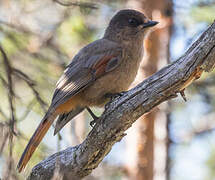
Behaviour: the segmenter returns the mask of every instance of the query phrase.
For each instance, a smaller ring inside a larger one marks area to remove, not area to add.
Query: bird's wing
[[[61,77],[57,84],[57,88],[56,88],[50,108],[34,133],[24,151],[17,166],[20,173],[24,168],[34,152],[46,133],[58,114],[54,111],[50,111],[53,110],[79,92],[83,89],[91,84],[95,80],[106,73],[114,69],[119,65],[121,58],[122,51],[117,44],[106,40],[102,40],[102,39],[90,44],[81,50],[75,57],[71,63],[66,69],[64,73]],[[67,114],[66,122],[84,109],[81,108],[77,108],[72,112]],[[63,123],[59,125],[60,130],[65,124]]]
[[[57,108],[60,105],[64,103],[72,97],[81,91],[92,83],[98,78],[102,76],[116,68],[120,64],[122,57],[122,50],[119,45],[111,41],[103,39],[100,39],[90,44],[84,48],[76,55],[72,61],[67,67],[63,74],[57,83],[56,89],[53,96],[51,107]]]

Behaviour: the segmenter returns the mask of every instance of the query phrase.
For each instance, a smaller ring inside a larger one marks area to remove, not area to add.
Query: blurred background
[[[53,137],[53,128],[51,128],[29,163],[24,173],[18,174],[16,170],[16,165],[27,142],[36,128],[50,103],[55,85],[65,67],[81,47],[103,36],[104,30],[112,16],[119,10],[125,8],[132,8],[143,12],[152,19],[161,22],[152,31],[145,42],[145,55],[137,77],[132,87],[167,64],[175,60],[185,53],[186,49],[191,45],[215,18],[215,0],[209,0],[105,0],[82,1],[48,0],[44,1],[34,0],[0,0],[0,123],[0,179],[6,179],[19,180],[26,179],[33,166],[48,156],[67,147],[81,143],[91,129],[89,123],[92,119],[86,112],[82,113],[70,123],[57,135]],[[215,71],[209,74],[205,74],[185,91],[187,99],[186,103],[179,97],[155,108],[148,114],[139,119],[127,132],[127,136],[120,142],[114,145],[111,151],[99,166],[84,180],[215,180]],[[98,115],[102,114],[103,109],[92,109]]]

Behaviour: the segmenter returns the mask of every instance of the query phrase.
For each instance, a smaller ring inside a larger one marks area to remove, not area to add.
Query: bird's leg
[[[124,95],[127,91],[124,91],[114,94],[118,97],[120,97]]]
[[[90,122],[90,126],[93,127],[97,122],[99,118],[99,117],[96,116],[89,107],[86,107],[87,111],[89,112],[93,119],[94,120]]]

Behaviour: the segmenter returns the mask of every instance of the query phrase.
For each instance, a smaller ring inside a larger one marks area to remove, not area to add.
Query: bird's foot
[[[96,116],[89,107],[86,107],[87,111],[89,112],[93,119],[90,123],[90,126],[93,127],[94,127],[94,125],[98,122],[99,118],[99,117]]]
[[[99,118],[97,119],[95,119],[90,122],[90,126],[93,127],[95,127],[93,126],[97,123]]]
[[[185,93],[185,89],[183,89],[179,92],[184,101],[186,102],[187,100]]]

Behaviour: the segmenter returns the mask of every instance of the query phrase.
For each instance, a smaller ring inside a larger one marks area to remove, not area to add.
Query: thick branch
[[[215,66],[215,23],[213,23],[189,49],[180,59],[165,67],[144,81],[121,97],[116,99],[110,103],[108,108],[102,115],[99,121],[88,135],[82,144],[67,149],[54,154],[38,164],[34,167],[28,179],[32,180],[39,179],[51,179],[55,170],[57,161],[57,166],[61,173],[66,177],[71,177],[79,179],[91,173],[109,152],[114,144],[122,139],[126,135],[125,132],[139,117],[148,112],[154,107],[161,103],[177,96],[177,93],[181,91],[196,79],[199,78],[203,71],[210,72]]]

